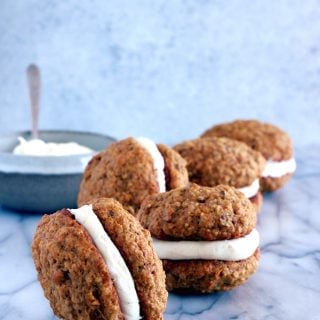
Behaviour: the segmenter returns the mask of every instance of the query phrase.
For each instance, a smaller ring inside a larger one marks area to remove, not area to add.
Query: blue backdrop
[[[29,114],[25,75],[25,68],[32,61],[41,67],[43,79],[40,124],[41,128],[79,129],[107,133],[118,138],[143,135],[170,144],[197,136],[205,129],[215,123],[238,118],[258,118],[278,124],[292,135],[297,146],[320,142],[320,3],[315,0],[285,0],[269,1],[233,0],[229,1],[179,0],[168,1],[162,0],[83,1],[77,0],[54,1],[46,0],[0,0],[0,132],[30,128]]]

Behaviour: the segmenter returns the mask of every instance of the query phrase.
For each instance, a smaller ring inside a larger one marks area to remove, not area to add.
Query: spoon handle
[[[30,64],[27,69],[27,78],[29,93],[31,110],[32,122],[32,138],[34,139],[38,138],[38,126],[39,110],[40,90],[41,84],[40,71],[38,67],[34,64]]]

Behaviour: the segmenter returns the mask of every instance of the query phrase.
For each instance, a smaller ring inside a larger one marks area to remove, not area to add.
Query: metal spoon
[[[29,93],[31,110],[32,122],[32,138],[34,139],[38,138],[38,126],[39,110],[40,90],[41,84],[40,69],[34,64],[30,64],[27,69],[27,78]]]

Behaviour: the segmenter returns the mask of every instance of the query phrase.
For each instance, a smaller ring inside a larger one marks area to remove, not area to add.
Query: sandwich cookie
[[[162,260],[166,275],[166,282],[168,291],[199,292],[210,292],[222,290],[229,290],[245,282],[257,270],[259,257],[259,235],[256,229],[256,213],[251,203],[243,194],[232,187],[225,185],[220,185],[212,188],[199,186],[191,183],[188,187],[150,196],[145,199],[138,213],[137,217],[143,226],[148,228],[153,238],[155,249],[158,255]]]
[[[274,191],[280,188],[289,180],[296,169],[296,163],[293,154],[293,147],[292,142],[288,134],[279,128],[271,124],[262,122],[255,120],[238,120],[231,122],[214,126],[203,134],[202,137],[226,137],[240,141],[245,143],[255,150],[261,152],[267,161],[266,165],[262,174],[261,182],[262,190],[267,192]]]
[[[142,228],[138,221],[122,207],[120,203],[112,199],[98,199],[91,205],[86,205],[78,209],[63,209],[51,215],[44,215],[37,227],[32,246],[32,253],[39,280],[55,314],[62,319],[127,319],[136,320],[141,318],[146,319],[162,319],[167,299],[167,293],[165,287],[165,277],[161,263],[152,247],[152,240],[148,231]]]
[[[220,184],[224,184],[232,186],[236,188],[244,194],[255,206],[258,212],[262,204],[262,196],[259,190],[260,188],[259,179],[265,165],[265,160],[260,153],[253,150],[244,143],[226,138],[220,138],[214,137],[212,138],[191,140],[178,144],[174,148],[186,161],[190,181],[200,185],[212,187]]]
[[[127,139],[114,143],[105,150],[94,156],[87,166],[85,170],[78,197],[78,205],[88,204],[96,198],[103,197],[110,197],[114,198],[123,204],[128,211],[133,214],[139,209],[141,203],[146,196],[184,186],[188,185],[188,177],[185,160],[171,148],[161,144],[157,145],[149,139],[145,138],[127,138]]]

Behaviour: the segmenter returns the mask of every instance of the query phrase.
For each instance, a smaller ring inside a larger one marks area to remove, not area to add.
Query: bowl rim
[[[112,140],[116,141],[116,138],[113,137],[109,135],[101,133],[90,131],[71,130],[67,129],[60,129],[62,130],[56,129],[40,129],[37,131],[41,134],[42,133],[50,133],[48,134],[55,133],[70,133],[82,135],[87,135],[105,137],[109,138]],[[18,130],[16,131],[4,132],[0,132],[0,140],[2,137],[19,136],[19,134],[30,134],[33,132],[30,130]]]
[[[7,173],[34,174],[43,174],[47,175],[54,174],[73,174],[82,173],[87,164],[94,155],[102,150],[97,150],[89,153],[76,155],[54,156],[41,156],[17,155],[10,152],[5,152],[0,150],[0,172]],[[116,139],[108,135],[100,133],[96,133],[88,131],[66,130],[39,130],[39,134],[59,134],[61,133],[83,135],[103,138],[115,143]],[[4,133],[0,133],[0,140],[5,137],[17,137],[20,135],[31,134],[31,130],[23,130],[19,131],[16,131]]]

